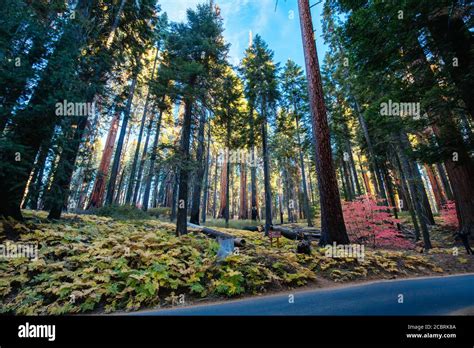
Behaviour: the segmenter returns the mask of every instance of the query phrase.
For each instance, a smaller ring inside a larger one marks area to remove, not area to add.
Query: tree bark
[[[395,151],[393,151],[393,158],[396,163],[396,165],[400,174],[400,182],[405,200],[402,200],[408,208],[414,226],[415,232],[415,238],[417,242],[421,236],[420,230],[420,226],[418,222],[417,215],[415,209],[415,204],[409,189],[408,180],[405,175],[404,170],[402,166],[401,161],[399,157]]]
[[[345,201],[351,201],[347,186],[346,181],[346,176],[344,172],[343,166],[343,162],[341,159],[341,164],[339,168],[339,173],[341,180],[343,191]]]
[[[124,141],[126,133],[131,110],[133,97],[137,81],[138,69],[137,69],[134,74],[131,84],[128,98],[126,108],[124,114],[119,137],[115,152],[112,168],[107,191],[106,200],[106,205],[110,205],[112,204],[115,191],[117,176],[121,158],[123,146]]]
[[[135,185],[134,194],[132,202],[133,205],[137,206],[139,199],[140,187],[142,186],[143,172],[148,153],[148,150],[153,123],[155,118],[153,113],[149,121],[147,128],[145,141],[141,158],[139,163],[136,183]]]
[[[179,179],[178,204],[177,218],[176,235],[178,236],[187,234],[187,220],[188,198],[188,183],[189,171],[188,167],[190,158],[189,148],[190,149],[191,124],[193,112],[193,105],[194,101],[188,96],[185,100],[185,114],[184,114],[180,148],[180,153],[182,157],[182,162],[179,171]],[[190,82],[190,86],[194,86],[196,80],[194,77]]]
[[[143,212],[148,210],[152,179],[155,172],[155,166],[157,154],[159,139],[160,134],[161,130],[161,126],[163,111],[164,110],[160,109],[157,122],[155,135],[151,151],[150,158],[149,170],[146,179],[145,189],[143,197],[142,208]]]
[[[214,177],[213,196],[213,206],[212,210],[213,214],[212,213],[213,219],[216,219],[217,215],[217,196],[218,168],[218,158],[216,154],[215,164]]]
[[[62,152],[54,180],[53,185],[57,191],[51,205],[51,210],[48,217],[52,219],[59,219],[64,206],[67,208],[71,183],[76,161],[83,138],[83,137],[87,132],[87,128],[89,124],[88,116],[80,117],[77,122],[73,137],[70,146]],[[87,102],[93,102],[96,98],[95,92],[89,92],[86,98]],[[117,17],[111,30],[111,34],[115,31],[118,25],[118,20]],[[99,74],[103,76],[105,75],[105,70],[99,70]],[[73,122],[67,122],[72,126]],[[121,8],[118,16],[120,15]]]
[[[428,28],[434,40],[436,47],[445,63],[443,66],[449,73],[461,97],[465,104],[470,117],[474,120],[474,99],[472,95],[474,88],[474,81],[472,77],[472,71],[474,71],[474,60],[473,56],[474,42],[473,36],[464,22],[462,14],[455,11],[451,14],[451,8],[447,6],[430,15],[428,22]],[[453,58],[457,58],[457,66],[454,66]]]
[[[358,102],[354,101],[355,106],[358,117],[359,123],[363,132],[365,140],[366,140],[367,146],[369,153],[369,158],[375,175],[374,180],[376,184],[375,187],[378,194],[382,200],[386,201],[387,197],[385,189],[383,183],[382,175],[379,167],[377,163],[377,159],[375,153],[369,133],[367,124],[363,115],[361,112]]]
[[[27,205],[34,209],[38,209],[39,199],[40,193],[43,187],[42,182],[47,158],[51,142],[49,141],[41,146],[34,172],[31,182],[29,186],[27,199],[25,201],[25,206]]]
[[[404,152],[403,139],[403,135],[401,135],[400,140],[400,145],[398,145],[398,155],[400,162],[402,171],[405,175],[408,183],[408,188],[413,204],[415,212],[418,217],[418,221],[420,226],[424,244],[424,249],[429,249],[432,247],[431,245],[428,228],[427,227],[427,217],[423,207],[420,201],[420,196],[417,190],[416,183],[416,179],[413,175],[413,171],[411,167],[408,159]]]
[[[67,146],[63,148],[55,173],[52,185],[53,190],[51,200],[51,209],[48,216],[48,219],[60,219],[63,208],[67,206],[67,202],[69,195],[69,189],[74,167],[78,152],[85,129],[88,122],[87,116],[84,116],[79,119],[71,141]]]
[[[139,184],[141,179],[141,175],[140,170],[136,178],[136,169],[138,162],[141,145],[147,114],[150,95],[150,84],[153,80],[160,50],[157,48],[154,60],[152,72],[150,80],[148,84],[148,90],[146,98],[142,117],[137,141],[137,145],[134,156],[131,169],[130,179],[127,191],[126,198],[126,204],[135,203],[137,199],[139,188]],[[145,154],[147,149],[146,144],[142,152]]]
[[[206,112],[202,111],[200,116],[198,133],[197,138],[198,144],[196,156],[197,167],[196,172],[196,176],[194,181],[194,185],[192,197],[190,219],[190,223],[194,224],[199,225],[200,206],[201,202],[202,181],[204,177],[205,171],[204,158],[204,136],[206,121]]]
[[[267,126],[266,105],[265,98],[262,98],[262,111],[263,115],[262,126],[262,136],[263,158],[264,179],[265,197],[265,235],[268,236],[269,231],[272,224],[272,200],[271,195],[270,176],[269,159],[267,139]]]
[[[299,121],[298,116],[296,113],[296,106],[294,107],[295,113],[296,128],[298,144],[299,152],[300,165],[302,176],[303,191],[303,195],[305,214],[308,226],[312,228],[313,224],[311,217],[311,213],[308,195],[307,185],[306,178],[305,170],[304,157],[302,148],[300,131],[299,126]]]
[[[210,143],[211,135],[211,126],[209,121],[208,125],[207,142],[207,152],[205,164],[205,171],[204,176],[205,180],[204,187],[204,191],[202,203],[201,219],[202,223],[205,223],[208,209],[209,188],[210,164],[209,162],[211,161],[210,154],[210,147],[211,141]]]
[[[348,138],[345,139],[345,142],[346,150],[348,154],[349,164],[348,162],[352,180],[355,185],[355,190],[356,190],[353,195],[358,196],[362,195],[362,192],[358,177],[356,168],[353,155],[352,147],[350,143],[349,136],[349,131],[347,131]],[[346,127],[344,128],[347,128],[347,124]]]
[[[441,187],[431,166],[432,165],[425,164],[424,167],[425,169],[430,182],[438,210],[442,209],[442,207],[446,204],[446,200],[443,194]]]
[[[318,180],[321,203],[321,245],[331,244],[334,242],[341,244],[349,244],[349,239],[345,227],[341,204],[334,166],[333,163],[330,142],[330,134],[327,119],[322,87],[318,60],[309,3],[309,0],[298,0],[298,4],[303,42],[311,112],[315,147],[315,157],[316,169],[318,173]]]
[[[353,201],[355,197],[355,190],[351,175],[350,170],[348,163],[349,162],[344,160],[341,160],[343,171],[344,176],[346,184],[346,187],[348,194],[349,201]]]
[[[99,167],[93,189],[91,194],[91,198],[89,204],[88,209],[93,208],[97,208],[102,206],[106,185],[106,179],[109,169],[113,151],[118,129],[119,118],[119,114],[117,111],[113,116],[104,149],[102,153],[101,161]]]
[[[416,162],[410,158],[407,158],[411,170],[414,183],[416,190],[416,195],[419,199],[422,210],[422,213],[427,224],[433,225],[435,224],[434,217],[432,211],[423,181],[421,176],[420,171]],[[406,133],[402,131],[401,136],[401,141],[404,151],[411,151],[411,147]]]
[[[231,163],[229,151],[230,151],[231,124],[230,120],[229,107],[227,113],[228,117],[227,124],[226,147],[227,159],[226,165],[225,196],[225,210],[224,214],[225,222],[225,227],[229,227],[230,204],[230,177]]]
[[[250,168],[251,178],[251,218],[254,222],[257,220],[259,215],[258,210],[257,184],[256,171],[257,168],[255,156],[255,131],[254,126],[255,128],[254,115],[254,109],[253,102],[249,101],[249,113],[250,133],[249,138],[250,136],[251,155],[252,163]]]
[[[221,172],[220,189],[219,193],[220,201],[220,206],[219,211],[218,218],[225,218],[226,211],[227,207],[227,193],[228,171],[228,149],[226,149],[225,152],[224,156],[224,160],[222,164]]]
[[[239,215],[239,219],[248,219],[248,207],[247,186],[247,170],[246,165],[244,161],[243,160],[240,164],[240,196]]]
[[[435,110],[428,110],[428,116],[431,122],[433,133],[444,142],[447,149],[452,152],[452,157],[445,160],[445,164],[447,175],[451,184],[453,196],[456,203],[456,207],[461,233],[467,235],[474,233],[474,187],[471,183],[474,173],[474,163],[472,159],[456,124],[452,119],[453,115],[441,115]],[[415,82],[422,85],[437,86],[438,82],[433,73],[421,47],[417,45],[413,53],[416,64],[420,65],[422,73],[420,78],[415,74]],[[449,185],[441,173],[444,170],[440,170],[440,174],[442,178],[443,184],[447,183],[446,187],[449,191]],[[462,23],[456,20],[453,26],[458,26]],[[444,104],[444,100],[440,99],[439,102]],[[442,165],[438,167],[442,169]]]
[[[437,163],[436,166],[437,169],[442,183],[444,192],[447,198],[447,200],[454,200],[452,189],[451,190],[451,185],[448,179],[445,168],[442,163]]]
[[[392,179],[389,172],[387,168],[387,166],[383,166],[382,169],[384,176],[385,182],[387,187],[387,191],[392,208],[395,219],[398,219],[398,212],[396,203],[395,198],[395,193],[394,188],[392,183]],[[400,224],[397,223],[397,226],[399,230],[400,228]]]

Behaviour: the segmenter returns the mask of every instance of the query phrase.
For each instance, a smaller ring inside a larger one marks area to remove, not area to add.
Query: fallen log
[[[263,231],[263,230],[262,226],[245,226],[241,229],[243,230],[255,232],[259,232]]]
[[[293,240],[301,239],[299,235],[303,234],[305,240],[315,240],[320,238],[321,234],[319,230],[315,229],[311,229],[310,232],[300,228],[296,229],[284,228],[286,227],[272,225],[274,226],[271,227],[272,230],[281,232],[282,236],[283,236],[288,239]],[[311,232],[313,231],[318,231],[316,232]]]
[[[188,222],[187,225],[188,227],[199,230],[210,237],[218,239],[218,238],[225,239],[233,239],[234,241],[234,246],[241,247],[245,247],[246,243],[245,239],[239,237],[235,237],[229,234],[219,231],[202,226],[193,224]]]

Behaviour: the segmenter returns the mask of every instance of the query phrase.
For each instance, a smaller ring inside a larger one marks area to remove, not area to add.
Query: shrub
[[[110,217],[117,220],[130,220],[128,219],[136,220],[147,219],[151,217],[148,214],[137,208],[133,206],[127,205],[121,206],[114,205],[110,206],[105,206],[94,210],[92,213],[97,215],[102,216]]]
[[[448,201],[442,208],[440,212],[441,217],[442,221],[443,224],[454,229],[458,229],[459,227],[459,223],[456,210],[455,202],[453,201]]]
[[[171,213],[171,208],[167,207],[158,207],[154,208],[148,209],[147,214],[156,218],[169,218],[169,217]]]
[[[229,222],[229,228],[238,229],[242,229],[247,226],[258,226],[262,223],[258,221],[248,220],[236,220],[230,219]],[[209,227],[221,228],[225,228],[225,219],[208,219],[207,218],[206,223],[202,224]]]
[[[396,226],[399,221],[392,216],[386,209],[391,207],[379,205],[380,201],[375,200],[366,196],[362,196],[351,202],[343,202],[343,212],[347,231],[351,241],[354,243],[366,244],[374,247],[395,248],[412,248],[413,244],[405,238],[398,230]]]

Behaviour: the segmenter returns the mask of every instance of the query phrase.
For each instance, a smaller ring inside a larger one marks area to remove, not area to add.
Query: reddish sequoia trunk
[[[308,87],[315,149],[315,157],[316,169],[318,173],[318,182],[320,194],[321,208],[321,245],[336,243],[345,244],[349,243],[349,239],[345,227],[338,187],[332,157],[330,142],[330,136],[324,100],[315,41],[310,9],[308,0],[298,0],[298,4],[304,51],[308,83]]]
[[[444,196],[441,188],[437,178],[435,174],[430,165],[425,164],[424,166],[432,188],[434,196],[438,209],[441,209],[446,202],[446,200]]]
[[[110,176],[109,180],[107,193],[106,198],[106,204],[111,206],[113,199],[115,193],[118,171],[120,164],[122,156],[122,152],[125,135],[127,132],[127,126],[129,121],[133,98],[134,93],[137,82],[137,77],[139,72],[137,68],[134,74],[131,84],[127,102],[126,110],[124,112],[124,116],[122,122],[120,133],[116,148]]]
[[[443,193],[447,200],[452,200],[454,199],[451,187],[451,185],[447,177],[447,175],[444,167],[442,163],[437,163],[436,166],[437,171],[439,175],[440,181],[442,185]]]
[[[119,113],[116,113],[112,119],[111,124],[102,156],[96,179],[91,196],[91,199],[88,208],[96,208],[102,206],[103,198],[105,193],[106,183],[106,177],[109,170],[110,165],[111,161],[118,128],[119,118]]]

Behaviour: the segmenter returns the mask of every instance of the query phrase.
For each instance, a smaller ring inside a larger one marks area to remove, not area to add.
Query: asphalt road
[[[358,285],[319,290],[313,290],[265,296],[230,301],[213,304],[201,305],[161,310],[152,310],[134,313],[134,315],[177,315],[181,316],[198,315],[204,316],[215,315],[229,315],[233,316],[244,315],[250,316],[257,315],[446,315],[462,309],[474,306],[474,274],[413,279],[381,281]],[[401,294],[403,298],[403,303],[399,303]],[[292,304],[290,295],[294,296]]]

